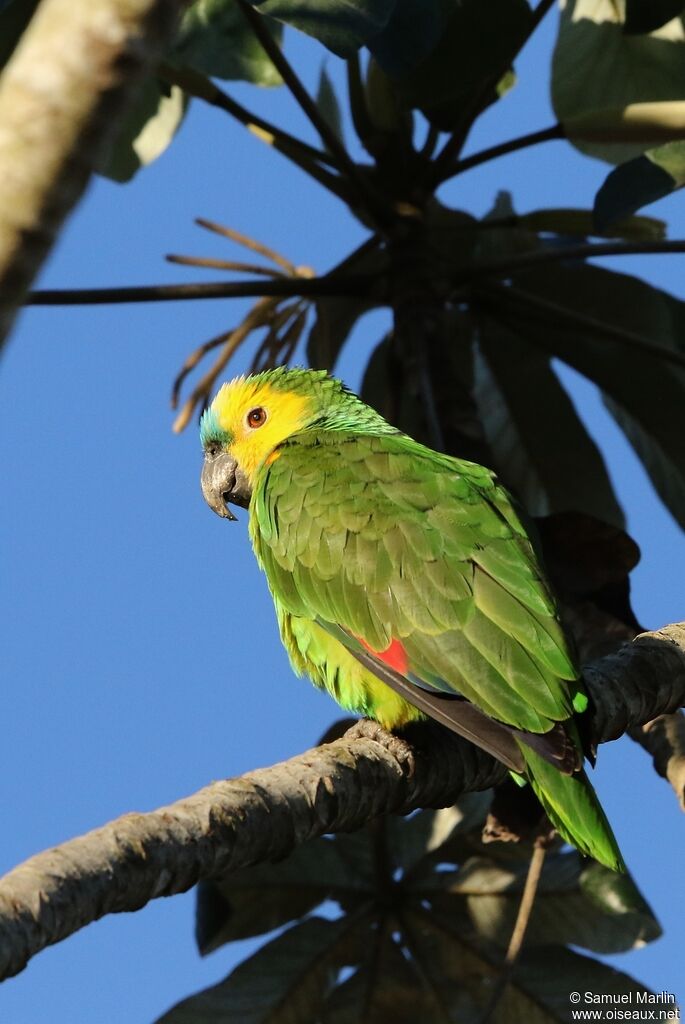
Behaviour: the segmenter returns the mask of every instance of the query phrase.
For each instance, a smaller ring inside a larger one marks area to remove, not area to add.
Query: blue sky
[[[338,713],[328,698],[293,677],[278,639],[271,602],[248,545],[245,514],[231,527],[208,511],[199,492],[200,449],[195,429],[173,436],[168,399],[171,380],[191,348],[235,323],[243,306],[214,302],[28,310],[20,319],[0,372],[0,446],[5,495],[0,511],[3,573],[2,616],[5,627],[4,739],[0,759],[0,870],[130,810],[143,811],[173,801],[212,781],[286,758],[312,745]],[[171,251],[240,258],[236,249],[192,225],[200,214],[267,241],[294,260],[324,271],[363,239],[363,232],[334,200],[222,114],[196,102],[171,150],[126,187],[97,179],[68,225],[42,276],[42,286],[67,287],[213,279],[214,274],[164,265],[161,255]],[[246,950],[228,947],[201,961],[193,943],[193,894],[156,901],[140,913],[107,918],[38,956],[23,973],[0,988],[0,1019],[14,1024],[147,1023],[185,994],[221,979]],[[595,780],[631,868],[666,930],[660,942],[612,961],[658,990],[682,991],[682,819],[671,789],[654,774],[643,752],[626,739],[603,748]],[[587,383],[562,369],[588,425],[600,441],[643,558],[632,579],[637,617],[650,628],[681,619],[685,553],[680,532],[655,497],[641,468]],[[502,187],[512,191],[517,210],[564,205],[590,206],[607,169],[558,142],[472,170],[445,189],[444,200],[482,215]],[[482,119],[469,144],[470,150],[551,124],[546,74],[555,26],[551,17],[519,61],[519,85]],[[685,297],[682,256],[603,260]],[[311,135],[288,94],[235,86],[231,94],[293,131]],[[366,356],[384,329],[384,316],[375,314],[359,324],[340,361],[339,373],[355,387]],[[291,32],[286,46],[311,88],[318,79],[322,50]],[[669,220],[671,237],[685,237],[685,203],[678,193],[649,210]],[[330,56],[327,69],[339,81],[340,63]]]

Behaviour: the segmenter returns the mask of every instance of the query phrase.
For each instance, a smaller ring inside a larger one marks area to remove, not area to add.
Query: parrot
[[[235,521],[230,505],[248,509],[248,530],[255,555],[273,597],[280,635],[295,672],[329,693],[345,711],[370,718],[397,734],[410,723],[429,716],[498,758],[521,785],[529,783],[551,822],[563,839],[614,871],[626,870],[617,842],[583,766],[585,756],[579,726],[589,701],[539,556],[514,500],[487,467],[435,451],[398,430],[326,370],[278,367],[225,382],[201,417],[200,431],[204,457],[200,483],[205,501],[218,516]]]

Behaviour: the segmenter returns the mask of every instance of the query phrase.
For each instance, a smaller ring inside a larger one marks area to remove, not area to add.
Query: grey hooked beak
[[[251,497],[251,490],[243,473],[234,457],[224,451],[214,456],[206,454],[201,476],[201,486],[203,495],[210,508],[220,517],[235,521],[236,517],[227,506],[229,502],[247,508]]]

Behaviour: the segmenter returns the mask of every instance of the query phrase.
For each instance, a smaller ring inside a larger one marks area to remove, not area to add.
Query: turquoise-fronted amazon
[[[323,371],[281,368],[225,383],[202,418],[201,433],[205,456],[201,487],[208,504],[218,515],[231,519],[228,502],[249,508],[249,535],[273,596],[282,639],[295,670],[329,692],[344,709],[373,718],[393,731],[426,714],[497,756],[516,776],[527,778],[558,832],[581,851],[618,871],[624,866],[614,836],[583,769],[583,754],[576,721],[588,703],[538,558],[510,496],[489,469],[433,451],[392,427],[375,411]]]

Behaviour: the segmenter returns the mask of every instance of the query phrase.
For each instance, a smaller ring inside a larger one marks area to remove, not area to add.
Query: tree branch
[[[56,238],[60,225],[80,197],[139,82],[156,61],[172,30],[184,0],[90,0],[78,4],[70,0],[42,0],[0,80],[0,277],[0,344],[6,335],[29,286]]]
[[[354,726],[342,739],[234,780],[216,782],[188,798],[148,814],[128,814],[96,830],[29,859],[0,880],[0,978],[18,974],[34,954],[108,913],[137,910],[154,898],[185,891],[202,878],[217,878],[241,867],[282,858],[303,841],[331,832],[355,830],[382,813],[407,813],[416,808],[450,805],[463,792],[488,788],[504,780],[507,769],[474,746],[428,723],[413,727],[404,740],[390,735],[366,720]],[[593,703],[591,730],[597,743],[614,739],[629,729],[674,711],[685,703],[685,622],[641,635],[617,652],[588,667],[584,675]]]

